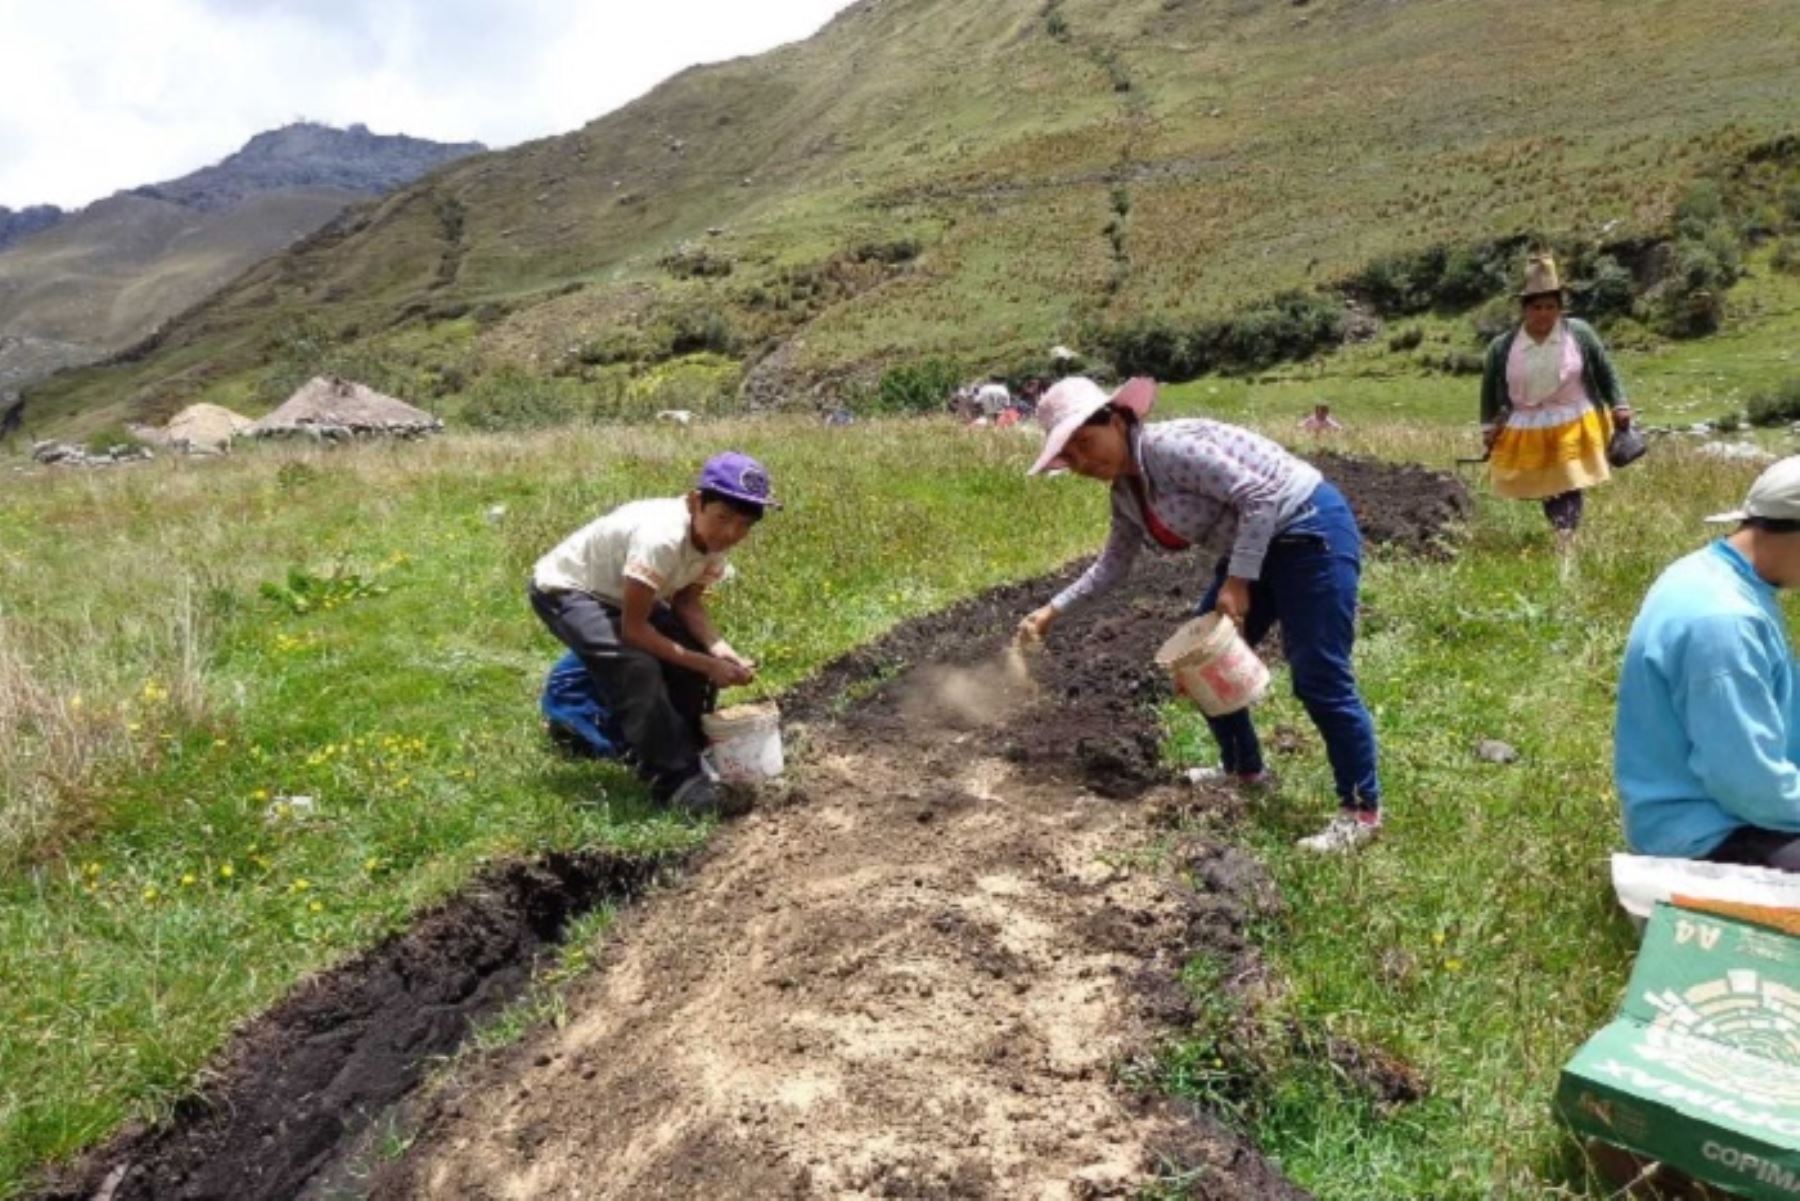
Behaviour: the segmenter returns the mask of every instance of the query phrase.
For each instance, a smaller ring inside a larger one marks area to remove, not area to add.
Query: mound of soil
[[[567,997],[568,1022],[485,1059],[396,1111],[429,1062],[526,978],[537,952],[579,907],[642,889],[656,865],[596,856],[500,871],[399,938],[312,982],[244,1032],[210,1085],[163,1130],[128,1132],[41,1198],[268,1198],[325,1195],[377,1115],[403,1124],[411,1150],[378,1168],[376,1198],[1091,1198],[1135,1196],[1148,1182],[1180,1175],[1190,1195],[1221,1200],[1304,1196],[1245,1142],[1207,1116],[1121,1087],[1119,1071],[1193,1016],[1181,968],[1204,949],[1238,982],[1260,970],[1244,930],[1279,901],[1255,859],[1227,847],[1170,845],[1156,815],[1235,803],[1162,781],[1152,703],[1168,695],[1151,653],[1202,591],[1204,563],[1147,556],[1119,597],[1059,632],[1023,675],[1001,653],[1017,619],[1072,574],[996,590],[904,627],[834,663],[783,701],[796,745],[798,803],[763,810],[720,834],[691,872],[621,918],[593,971]],[[1345,487],[1371,541],[1429,550],[1468,509],[1460,484],[1439,475],[1332,460],[1326,469]]]
[[[1348,498],[1368,544],[1391,547],[1431,557],[1440,557],[1449,552],[1449,538],[1473,516],[1474,506],[1465,484],[1455,478],[1424,467],[1322,452],[1311,460]]]

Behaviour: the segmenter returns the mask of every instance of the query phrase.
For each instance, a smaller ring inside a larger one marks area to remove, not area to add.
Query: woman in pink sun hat
[[[1381,824],[1381,807],[1374,726],[1357,687],[1352,660],[1361,558],[1361,534],[1343,495],[1314,467],[1267,438],[1231,424],[1205,419],[1145,423],[1157,394],[1154,381],[1137,377],[1110,395],[1085,376],[1060,380],[1042,399],[1036,412],[1047,441],[1030,474],[1064,470],[1111,485],[1111,531],[1102,553],[1076,582],[1020,622],[1021,635],[1040,640],[1057,621],[1123,581],[1143,546],[1168,555],[1196,548],[1218,557],[1213,579],[1196,612],[1217,611],[1237,623],[1252,647],[1279,623],[1295,692],[1325,741],[1340,807],[1323,832],[1301,840],[1301,847],[1320,852],[1353,851],[1373,840]],[[1208,721],[1221,749],[1222,766],[1196,774],[1257,784],[1267,779],[1261,748],[1248,709]]]

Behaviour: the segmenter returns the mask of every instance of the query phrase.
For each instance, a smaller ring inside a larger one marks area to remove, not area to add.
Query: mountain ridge
[[[64,367],[90,362],[129,346],[238,276],[245,268],[320,227],[349,204],[391,190],[450,162],[482,151],[480,143],[438,143],[402,135],[376,135],[360,124],[342,130],[311,122],[298,122],[258,134],[225,160],[171,180],[121,190],[70,213],[46,206],[0,211],[0,336],[0,385],[26,384]]]
[[[1431,246],[1611,228],[1621,237],[1662,233],[1686,188],[1788,129],[1793,66],[1779,50],[1792,13],[1776,0],[1750,0],[1723,26],[1672,0],[1649,0],[1626,11],[1598,0],[1525,0],[1506,13],[1452,0],[1229,0],[1000,0],[974,7],[938,0],[863,0],[806,40],[754,57],[689,69],[581,129],[448,166],[385,199],[361,205],[208,298],[121,366],[74,374],[42,389],[48,409],[154,415],[195,399],[266,408],[300,369],[330,365],[398,394],[441,398],[452,412],[517,376],[574,414],[696,343],[765,378],[771,394],[799,394],[823,380],[849,383],[930,354],[979,369],[1073,340],[1094,324],[1220,312],[1355,274],[1383,256]],[[913,245],[878,274],[847,270],[868,245]],[[1543,40],[1543,22],[1579,25],[1586,41]]]

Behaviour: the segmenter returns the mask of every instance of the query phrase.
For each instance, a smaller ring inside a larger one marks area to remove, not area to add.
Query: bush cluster
[[[1350,291],[1359,295],[1385,316],[1406,316],[1433,310],[1460,311],[1507,290],[1515,274],[1523,242],[1515,237],[1461,246],[1440,245],[1378,258],[1345,282]]]
[[[1746,406],[1746,417],[1751,425],[1762,427],[1791,424],[1800,420],[1800,377],[1795,377],[1751,398]]]
[[[918,257],[923,248],[918,238],[908,236],[886,240],[872,240],[861,243],[852,252],[852,258],[860,262],[876,262],[891,265],[906,263]]]
[[[1102,348],[1121,376],[1148,375],[1164,381],[1183,381],[1216,371],[1256,371],[1284,361],[1302,359],[1342,341],[1345,319],[1340,303],[1326,296],[1291,291],[1229,318],[1184,319],[1153,315],[1126,324],[1089,330],[1087,341]]]
[[[961,382],[962,372],[954,363],[942,358],[930,358],[893,367],[883,374],[872,393],[865,396],[863,404],[873,411],[887,413],[925,413],[938,411]]]
[[[690,243],[682,243],[659,259],[658,264],[676,278],[715,278],[729,276],[734,269],[734,262],[729,256],[711,251],[705,247]]]

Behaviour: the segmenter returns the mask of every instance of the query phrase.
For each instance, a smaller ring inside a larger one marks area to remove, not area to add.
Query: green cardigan
[[[1621,381],[1597,333],[1584,321],[1574,318],[1563,318],[1564,323],[1577,342],[1583,357],[1583,375],[1587,394],[1597,408],[1610,409],[1625,404],[1626,399]],[[1510,407],[1505,375],[1509,354],[1521,328],[1517,326],[1492,340],[1487,350],[1481,394],[1480,418],[1483,425],[1495,424]]]

